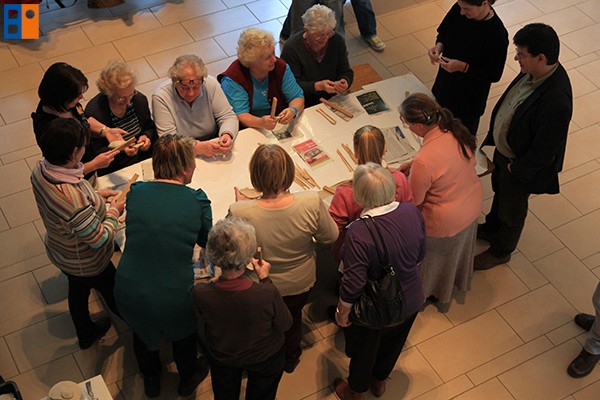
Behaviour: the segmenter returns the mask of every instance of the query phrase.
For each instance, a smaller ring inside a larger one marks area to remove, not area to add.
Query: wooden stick
[[[117,152],[119,152],[128,147],[137,141],[136,137],[132,137],[114,149]]]
[[[326,185],[324,187],[323,185],[323,190],[333,195],[335,194],[335,190],[331,187]]]
[[[131,186],[134,182],[136,182],[139,177],[139,176],[136,172],[128,182],[121,193],[118,198],[118,201],[120,201],[125,198],[125,197],[130,190]]]
[[[316,108],[316,111],[321,115],[330,123],[333,125],[336,125],[337,121],[336,121],[324,111],[318,108]]]
[[[277,105],[277,98],[275,97],[272,98],[271,115],[270,113],[271,118],[274,118],[275,116]]]
[[[296,175],[294,179],[295,182],[304,189],[310,189],[310,187],[306,181],[298,175]]]
[[[353,170],[351,166],[348,161],[344,158],[343,154],[341,153],[339,149],[336,149],[338,155],[346,166],[350,172],[353,172]]]
[[[320,102],[330,107],[335,110],[339,111],[340,112],[349,118],[353,118],[353,114],[337,104],[323,98],[320,98]]]
[[[263,247],[259,246],[257,248],[258,258],[258,262],[261,267],[263,263],[262,248]]]
[[[347,144],[343,143],[342,142],[342,146],[347,153],[354,162],[354,163],[358,165],[358,161],[354,153]]]

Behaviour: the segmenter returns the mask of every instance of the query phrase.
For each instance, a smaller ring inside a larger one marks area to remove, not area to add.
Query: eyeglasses
[[[202,77],[201,79],[189,80],[179,80],[175,83],[182,89],[185,90],[189,90],[196,89],[202,86],[204,80]]]
[[[313,39],[316,41],[322,41],[328,39],[334,35],[334,31],[333,30],[325,34],[317,35],[313,35]]]
[[[119,97],[115,100],[118,104],[122,104],[127,103],[132,100],[133,97],[140,93],[136,90],[134,90],[132,94],[127,96]]]
[[[531,55],[524,53],[518,51],[518,52],[515,53],[515,57],[518,61],[519,60],[532,56]]]

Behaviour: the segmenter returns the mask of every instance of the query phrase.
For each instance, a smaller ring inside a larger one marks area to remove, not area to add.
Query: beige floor
[[[591,295],[600,275],[600,22],[600,0],[498,0],[496,8],[511,35],[527,22],[540,21],[552,24],[562,38],[561,60],[568,69],[574,89],[575,105],[560,195],[532,197],[525,230],[512,261],[489,271],[475,273],[472,291],[461,301],[453,303],[446,314],[429,305],[419,317],[389,383],[387,399],[447,399],[590,400],[600,398],[600,367],[585,379],[570,379],[564,369],[578,352],[585,335],[571,320],[577,312],[592,312]],[[246,26],[257,25],[277,35],[290,0],[126,0],[126,4],[110,9],[88,10],[83,0],[66,10],[58,10],[51,0],[50,11],[43,6],[40,23],[44,36],[38,40],[0,45],[0,374],[17,382],[27,400],[41,398],[56,381],[67,379],[77,381],[102,373],[116,399],[143,399],[142,383],[132,354],[130,334],[122,324],[111,330],[103,343],[87,351],[78,350],[66,303],[66,281],[45,256],[41,236],[43,232],[29,183],[30,167],[39,157],[29,117],[37,102],[36,89],[44,70],[55,61],[66,61],[84,70],[91,83],[86,100],[96,93],[94,82],[108,59],[121,58],[136,66],[141,91],[149,95],[176,55],[192,52],[202,56],[214,76],[233,60],[238,33]],[[436,71],[426,60],[426,50],[433,43],[436,27],[453,0],[373,0],[379,23],[379,35],[388,43],[384,53],[371,52],[359,38],[351,7],[346,6],[347,40],[352,64],[369,62],[384,78],[412,72],[430,86]],[[325,319],[323,306],[329,299],[321,297],[306,309],[306,349],[297,372],[282,379],[277,399],[335,399],[329,387],[333,379],[348,372],[341,332]],[[511,46],[504,76],[490,96],[490,109],[517,71]],[[172,363],[163,381],[163,399],[171,399],[177,380]],[[199,388],[197,399],[212,399],[209,379]],[[486,210],[491,204],[489,178],[484,180]],[[489,115],[485,115],[480,133],[485,133]]]

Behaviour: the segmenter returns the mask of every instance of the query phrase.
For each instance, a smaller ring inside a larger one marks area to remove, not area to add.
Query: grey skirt
[[[473,265],[477,226],[477,220],[455,236],[442,238],[426,236],[426,254],[419,267],[426,297],[433,296],[437,297],[440,303],[449,303],[454,288],[460,291],[466,291],[470,290],[473,273]]]

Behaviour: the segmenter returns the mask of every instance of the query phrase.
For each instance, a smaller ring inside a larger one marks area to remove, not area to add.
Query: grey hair
[[[238,40],[237,55],[240,62],[244,67],[248,68],[260,58],[261,52],[275,44],[274,37],[270,32],[257,28],[246,28],[241,34]]]
[[[302,20],[305,28],[310,32],[316,32],[323,31],[329,29],[333,30],[336,26],[336,20],[334,11],[327,7],[323,5],[314,5],[307,10],[302,16]]]
[[[250,262],[257,249],[257,245],[255,229],[249,222],[237,217],[230,217],[218,221],[212,228],[209,233],[206,249],[206,253],[209,261],[214,265],[218,266],[224,271],[238,271],[246,267]]]
[[[395,201],[396,187],[394,179],[390,171],[378,164],[371,162],[365,164],[360,165],[356,168],[353,177],[353,192],[354,198],[359,205],[364,208],[369,209],[385,205]]]
[[[191,67],[194,69],[199,79],[200,78],[206,78],[208,72],[206,67],[201,58],[195,55],[191,54],[185,54],[177,57],[175,61],[168,71],[168,75],[174,83],[176,82],[184,69]]]

